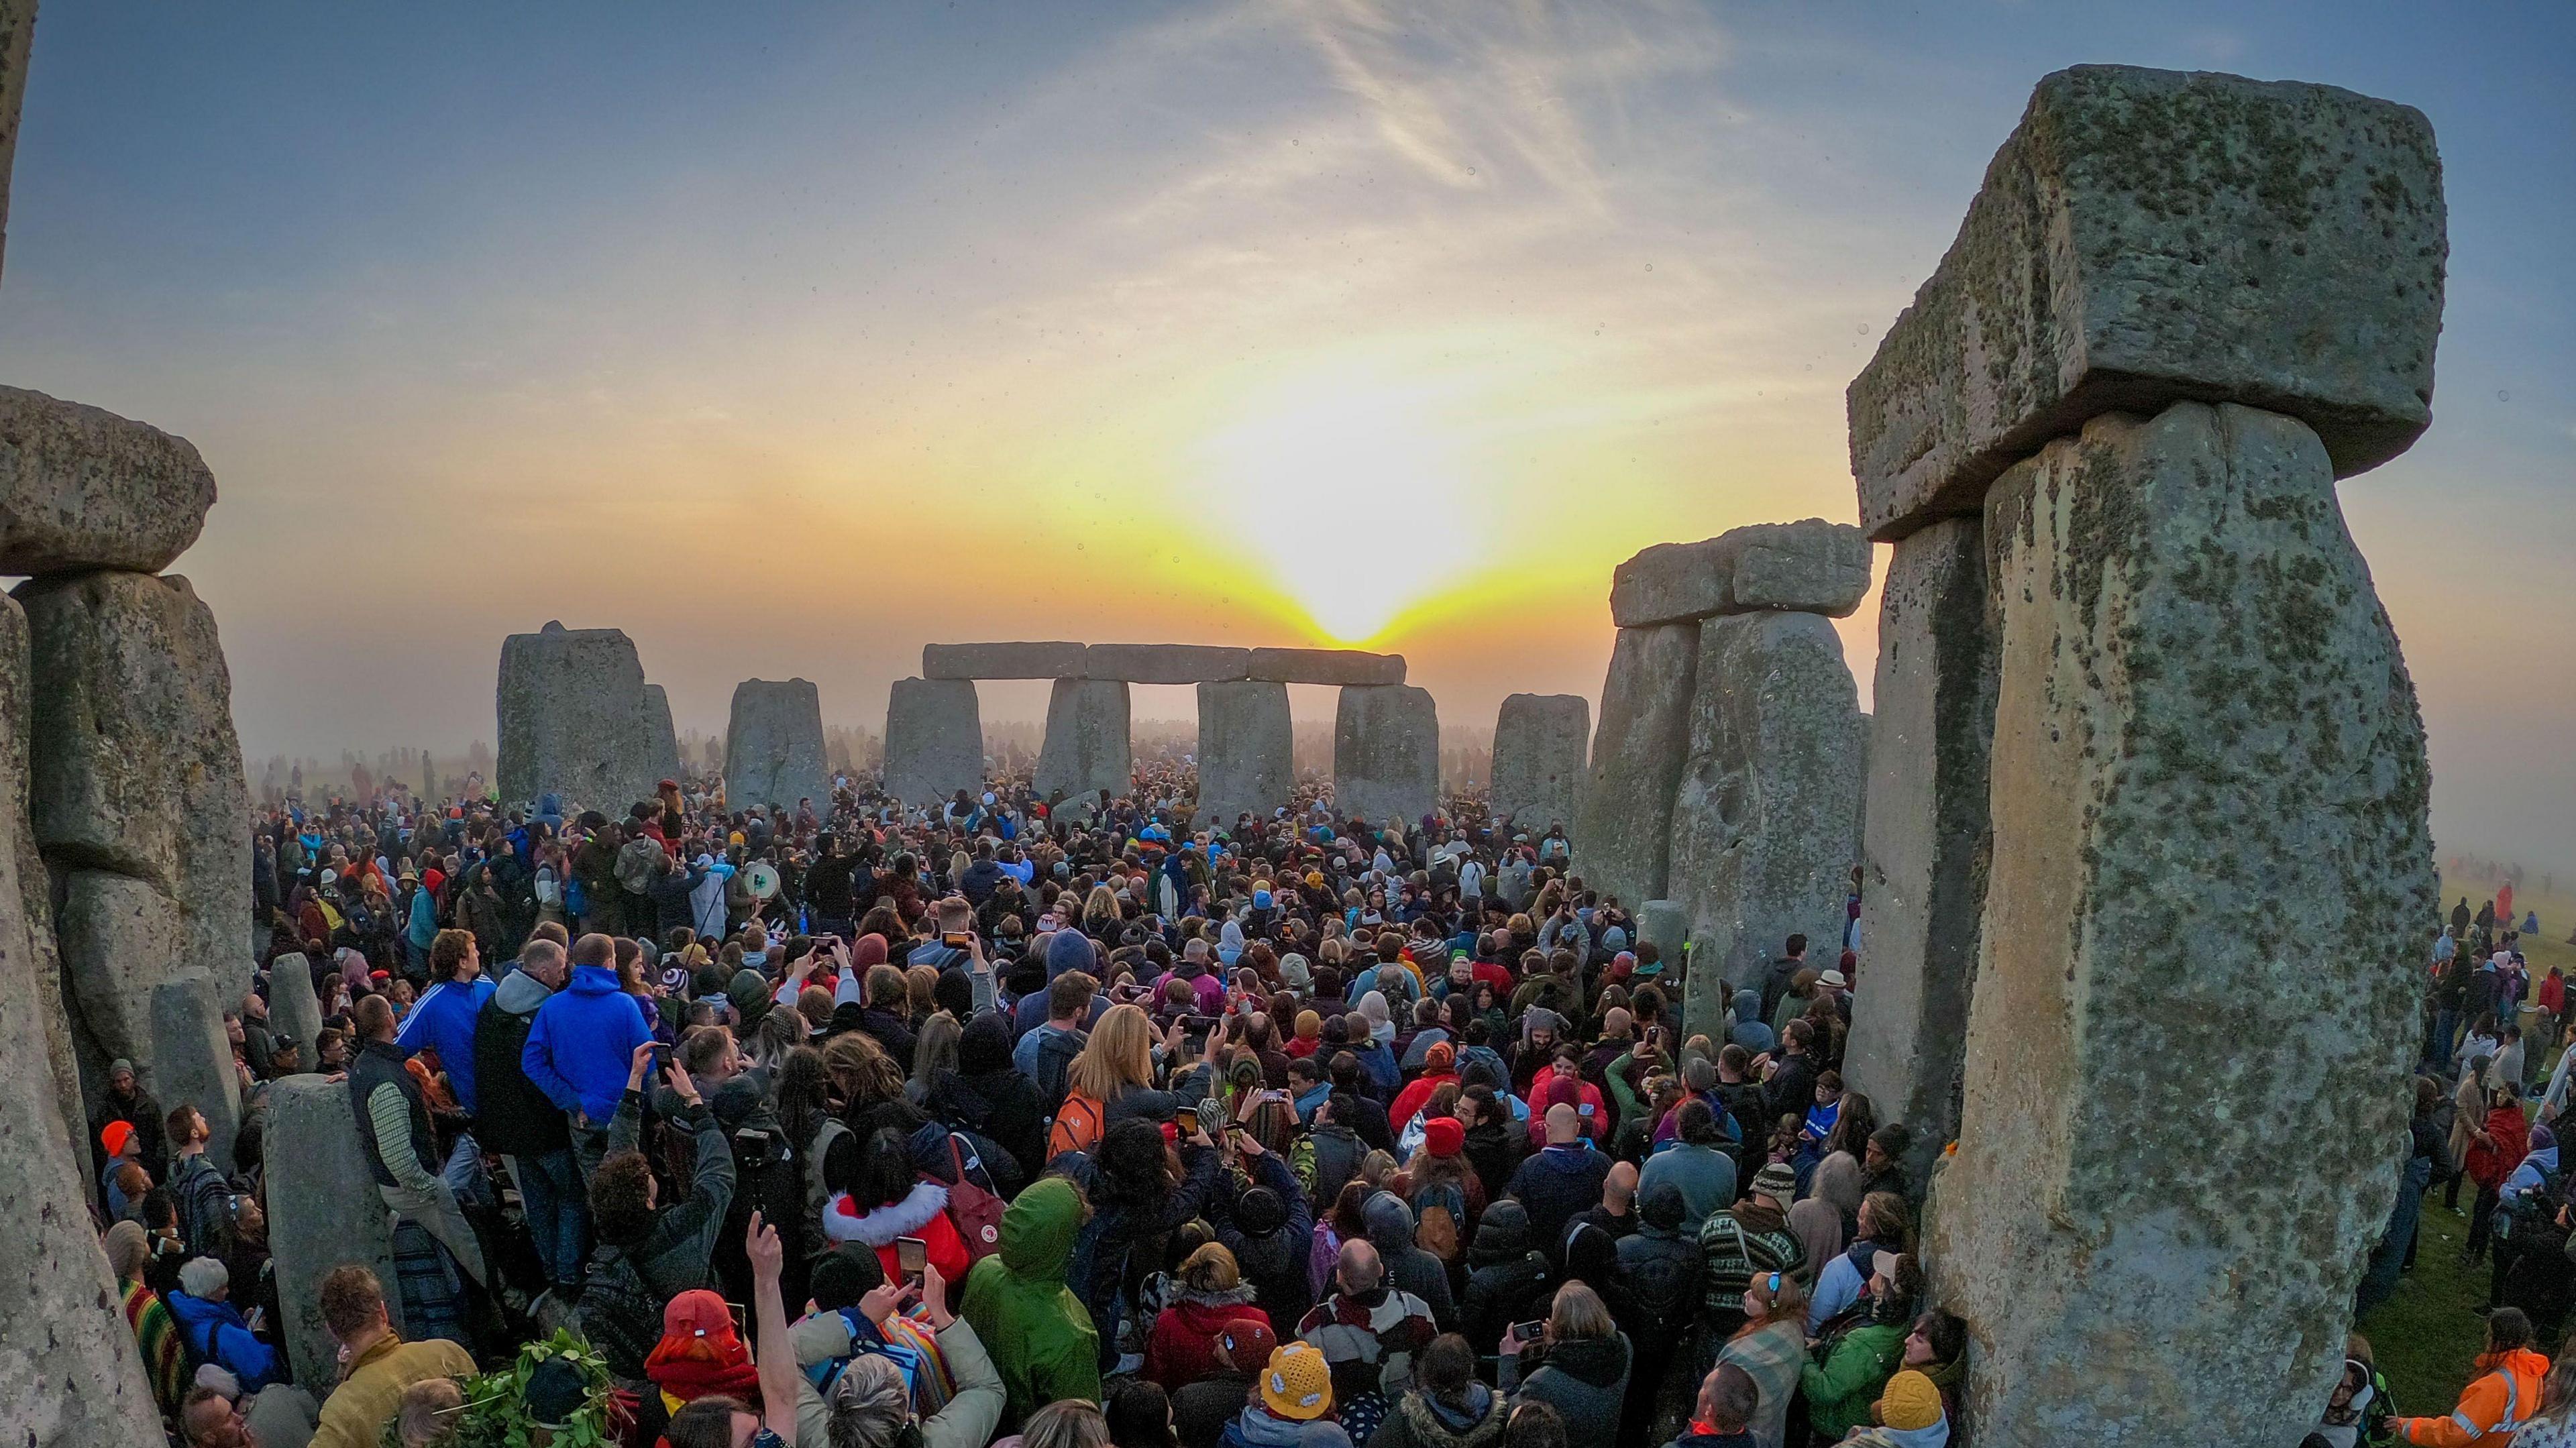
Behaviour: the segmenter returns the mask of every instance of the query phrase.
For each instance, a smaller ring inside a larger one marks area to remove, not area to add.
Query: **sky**
[[[811,677],[831,722],[880,726],[886,689],[930,641],[1011,638],[1357,645],[1402,651],[1449,721],[1487,724],[1507,692],[1598,693],[1610,646],[1609,573],[1639,547],[1782,518],[1854,519],[1842,391],[1935,262],[2038,77],[2074,62],[2119,62],[2331,82],[2426,110],[2445,157],[2452,257],[2432,428],[2409,454],[2340,488],[2425,703],[2442,844],[2576,864],[2576,506],[2576,289],[2566,257],[2576,212],[2576,10],[2553,4],[1544,4],[1529,0],[1212,0],[1203,4],[186,6],[56,0],[36,27],[0,292],[0,378],[144,419],[195,441],[222,488],[201,540],[179,563],[219,616],[249,756],[488,740],[500,639],[550,620],[627,630],[684,728],[720,732],[738,679]],[[1867,703],[1876,596],[1841,630]],[[987,688],[987,717],[1034,715],[1042,688]],[[1188,692],[1154,690],[1139,717],[1187,715]]]

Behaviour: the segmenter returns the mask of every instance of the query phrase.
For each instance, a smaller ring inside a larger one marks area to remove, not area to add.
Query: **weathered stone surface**
[[[1098,793],[1113,798],[1127,794],[1133,774],[1130,746],[1130,693],[1127,684],[1110,680],[1058,678],[1052,686],[1042,745],[1032,784],[1041,797],[1051,797],[1060,789],[1069,797]]]
[[[1083,677],[1086,646],[1078,642],[1052,641],[1048,642],[988,642],[953,644],[927,644],[924,648],[922,677],[929,679],[1050,679]]]
[[[1495,816],[1510,818],[1535,836],[1553,825],[1573,826],[1584,787],[1591,722],[1588,700],[1576,695],[1539,695],[1522,693],[1508,696],[1500,706],[1494,738],[1489,808]]]
[[[985,774],[979,706],[974,684],[964,680],[901,679],[891,686],[884,741],[885,792],[912,805],[927,805],[947,798],[959,789],[980,789]]]
[[[188,975],[161,982],[152,990],[149,1005],[152,1039],[148,1084],[165,1111],[183,1104],[196,1106],[211,1132],[207,1156],[226,1171],[232,1169],[232,1144],[241,1120],[239,1080],[222,1016],[223,1007],[214,981],[203,975]]]
[[[648,742],[656,755],[655,781],[657,786],[661,779],[679,779],[683,772],[676,731],[666,689],[663,685],[647,683],[645,687],[645,717]]]
[[[2403,451],[2427,425],[2448,252],[2441,169],[2429,121],[2416,109],[2321,85],[2111,66],[2079,66],[2042,79],[2018,128],[1997,153],[1951,249],[1847,392],[1851,447],[1863,528],[1888,541],[1939,515],[1975,512],[1988,482],[2016,459],[2107,409],[2150,413],[2176,399],[2233,400],[2301,418],[2320,434],[2338,476],[2369,468]]]
[[[293,1036],[298,1044],[297,1064],[299,1070],[310,1071],[319,1069],[318,1036],[323,1023],[318,998],[313,985],[310,962],[302,953],[278,956],[271,964],[268,1002],[272,1032]]]
[[[1610,599],[1614,624],[1627,628],[1759,610],[1791,610],[1846,616],[1855,610],[1870,585],[1869,543],[1855,527],[1812,518],[1795,522],[1748,525],[1699,542],[1657,544],[1641,551],[1615,569]]]
[[[66,1120],[52,1070],[34,954],[28,950],[17,839],[0,839],[0,1434],[9,1444],[64,1448],[157,1444],[163,1440],[134,1339],[118,1309],[120,1297],[82,1204],[91,1196],[87,1153],[71,1146],[85,1128]],[[17,835],[27,828],[10,795],[0,794],[0,834]]]
[[[346,1263],[369,1267],[384,1285],[387,1308],[399,1328],[403,1311],[395,1283],[390,1220],[359,1145],[348,1085],[310,1074],[286,1077],[270,1085],[265,1143],[269,1226],[286,1349],[299,1382],[327,1384],[337,1380],[336,1348],[319,1312],[319,1284],[329,1272]]]
[[[1820,614],[1781,612],[1720,617],[1702,625],[1687,761],[1671,812],[1670,897],[1689,912],[1695,987],[1685,998],[1685,1031],[1713,1031],[1726,1003],[1708,983],[1755,981],[1792,933],[1804,933],[1826,954],[1843,934],[1863,749],[1856,688],[1832,624]]]
[[[0,241],[5,241],[9,189],[33,28],[37,7],[36,0],[0,0]]]
[[[74,869],[64,873],[62,903],[56,922],[64,979],[81,1023],[105,1055],[147,1063],[155,1055],[151,1003],[158,985],[194,972],[185,968],[185,926],[179,904],[147,882],[107,871]]]
[[[2002,626],[1990,803],[1994,844],[1970,1026],[1960,1150],[1935,1181],[1927,1252],[1940,1301],[1969,1320],[1975,1342],[1967,1408],[1980,1448],[2168,1443],[2178,1422],[2209,1443],[2292,1443],[2311,1422],[2340,1365],[2355,1283],[2392,1206],[2409,1110],[2422,923],[2435,912],[2423,729],[2399,648],[2339,512],[2327,449],[2302,423],[2243,407],[2177,404],[2151,420],[2105,415],[1997,479],[1984,524]],[[2121,1372],[2068,1371],[2117,1360]]]
[[[1914,1127],[1914,1165],[1924,1173],[1958,1132],[1959,1091],[1986,873],[1990,743],[1994,717],[1995,666],[1981,519],[1938,520],[1896,543],[1882,595],[1864,831],[1862,922],[1868,985],[1855,994],[1844,1076],[1889,1118]]]
[[[1439,735],[1435,701],[1426,689],[1407,685],[1348,686],[1340,692],[1334,740],[1334,806],[1340,817],[1382,824],[1390,820],[1413,824],[1439,807]]]
[[[1198,711],[1198,823],[1230,828],[1245,812],[1263,818],[1290,801],[1294,786],[1292,718],[1286,683],[1254,680],[1198,684],[1196,691]]]
[[[1675,985],[1686,983],[1686,957],[1684,952],[1688,939],[1688,913],[1679,902],[1668,900],[1650,900],[1641,903],[1636,910],[1639,944],[1653,944],[1665,968],[1664,979],[1667,992]]]
[[[1601,711],[1588,763],[1588,779],[1571,836],[1573,866],[1589,886],[1629,904],[1667,896],[1671,809],[1689,752],[1689,720],[1699,655],[1700,623],[1684,622],[1619,630],[1606,676]]]
[[[1248,676],[1251,652],[1246,648],[1177,644],[1090,644],[1085,652],[1083,673],[1091,679],[1153,684],[1180,684],[1242,680]]]
[[[216,495],[215,479],[193,445],[174,435],[97,408],[18,388],[0,386],[0,573],[42,575],[94,567],[153,573],[165,568],[196,540]]]
[[[738,685],[733,695],[727,736],[724,778],[728,803],[736,811],[752,805],[779,806],[793,811],[801,798],[812,798],[819,810],[828,809],[831,796],[818,689],[812,682],[799,678],[786,681],[747,680]]]
[[[51,1070],[75,1161],[87,1162],[86,1113],[68,1013],[64,1002],[51,899],[50,875],[36,842],[29,813],[31,760],[28,742],[32,716],[30,642],[25,613],[14,599],[0,596],[0,812],[0,832],[15,855],[16,888],[23,915],[30,969]],[[8,926],[0,923],[0,953],[8,950]]]
[[[499,748],[495,775],[502,800],[528,803],[547,793],[560,794],[567,809],[592,808],[620,817],[633,803],[653,797],[658,781],[677,769],[676,749],[666,700],[657,708],[651,698],[633,642],[617,629],[567,630],[551,620],[539,633],[509,635],[502,649],[496,695]]]
[[[185,966],[247,979],[250,926],[248,789],[230,709],[228,670],[212,615],[183,577],[96,571],[22,585],[18,593],[29,623],[32,676],[45,686],[32,691],[31,808],[38,843],[48,858],[68,866],[106,868],[144,880],[183,905]]]
[[[1406,663],[1402,655],[1352,650],[1259,647],[1250,650],[1248,674],[1255,681],[1343,686],[1405,683]]]

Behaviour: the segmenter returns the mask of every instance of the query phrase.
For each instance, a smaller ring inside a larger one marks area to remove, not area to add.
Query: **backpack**
[[[1050,1131],[1047,1148],[1050,1161],[1069,1152],[1087,1152],[1097,1145],[1105,1129],[1105,1107],[1085,1094],[1069,1093],[1055,1115]]]
[[[1417,1215],[1415,1244],[1447,1264],[1455,1263],[1461,1254],[1464,1223],[1467,1213],[1464,1193],[1456,1183],[1437,1183],[1425,1187],[1416,1193],[1413,1204]]]
[[[804,1211],[801,1217],[806,1256],[815,1260],[835,1246],[823,1231],[822,1218],[829,1194],[824,1182],[824,1172],[829,1152],[836,1142],[852,1135],[846,1123],[828,1115],[823,1117],[813,1136],[803,1168]]]
[[[1005,1208],[977,1151],[961,1148],[961,1134],[943,1130],[935,1123],[924,1130],[938,1132],[944,1139],[946,1163],[949,1168],[947,1211],[973,1262],[999,1252],[1000,1232]]]

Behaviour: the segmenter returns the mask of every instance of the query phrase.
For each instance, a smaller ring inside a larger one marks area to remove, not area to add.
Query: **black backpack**
[[[1061,1106],[1067,1091],[1067,1079],[1070,1065],[1083,1048],[1088,1034],[1080,1030],[1062,1032],[1050,1032],[1041,1039],[1033,1073],[1040,1098],[1049,1117]]]

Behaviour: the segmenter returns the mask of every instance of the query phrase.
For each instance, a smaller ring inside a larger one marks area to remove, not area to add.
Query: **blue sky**
[[[1598,693],[1610,566],[1640,546],[1776,517],[1853,517],[1840,391],[1947,244],[1984,167],[2041,74],[2078,61],[2127,62],[2331,82],[2424,108],[2445,155],[2453,257],[2432,430],[2408,456],[2341,489],[2426,701],[2443,840],[2576,863],[2576,767],[2563,741],[2576,702],[2569,239],[2576,216],[2576,10],[2562,5],[1582,5],[1253,0],[1203,5],[189,7],[57,0],[38,21],[0,299],[0,377],[153,421],[199,443],[224,488],[204,538],[183,562],[223,619],[245,742],[254,754],[487,738],[498,637],[553,618],[626,627],[687,726],[720,729],[733,680],[806,675],[836,721],[868,723],[926,639],[992,636],[1367,642],[1404,651],[1452,720],[1483,719],[1514,689]],[[1844,631],[1865,687],[1874,629],[1866,613]]]

